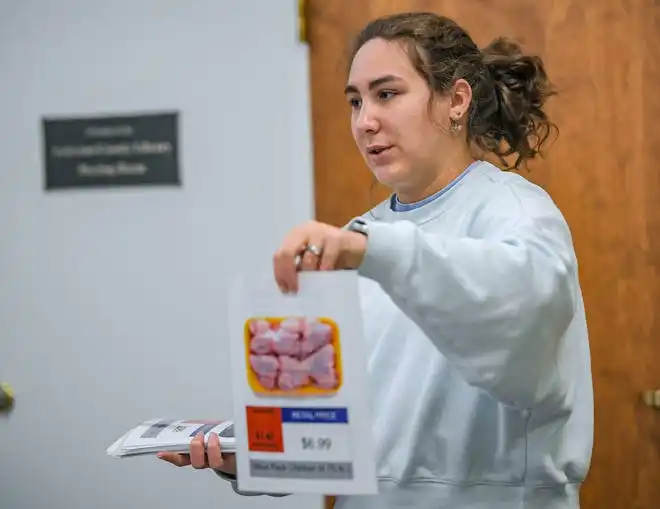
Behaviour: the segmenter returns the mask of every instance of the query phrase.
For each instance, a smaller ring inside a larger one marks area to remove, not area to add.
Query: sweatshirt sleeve
[[[505,404],[528,409],[548,394],[550,383],[542,378],[556,362],[558,346],[575,314],[578,296],[575,258],[568,228],[558,212],[545,212],[525,217],[507,227],[498,224],[480,238],[450,236],[428,231],[408,221],[368,223],[369,232],[366,254],[357,273],[377,282],[396,304],[428,337],[442,354],[461,372],[468,383],[481,388]]]
[[[243,491],[238,488],[236,476],[231,475],[223,472],[214,470],[215,474],[225,481],[229,482],[234,492],[239,495],[244,496],[265,496],[280,497],[289,496],[289,494],[270,493],[254,492]]]

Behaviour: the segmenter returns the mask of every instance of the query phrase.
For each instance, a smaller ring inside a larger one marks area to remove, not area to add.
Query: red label
[[[248,450],[256,452],[284,452],[282,430],[282,416],[280,408],[268,407],[246,407],[247,416]]]

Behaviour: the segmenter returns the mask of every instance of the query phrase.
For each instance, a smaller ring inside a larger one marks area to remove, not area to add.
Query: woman
[[[351,125],[355,141],[376,179],[393,190],[392,197],[343,228],[311,221],[291,231],[274,257],[274,275],[283,292],[297,291],[297,270],[357,269],[362,278],[363,313],[370,355],[369,365],[380,494],[368,497],[337,497],[337,509],[385,508],[578,509],[579,488],[589,469],[592,444],[593,408],[588,337],[574,249],[565,219],[546,193],[514,172],[501,171],[476,155],[515,156],[514,168],[535,157],[553,127],[542,108],[551,91],[541,59],[523,55],[517,45],[500,38],[482,51],[455,22],[431,13],[399,14],[374,21],[359,34],[350,67],[346,95],[352,108]],[[193,442],[189,456],[165,456],[169,461],[233,474],[233,461],[222,459],[217,440],[212,439],[206,455],[201,441]],[[302,254],[302,267],[296,265],[296,256]]]

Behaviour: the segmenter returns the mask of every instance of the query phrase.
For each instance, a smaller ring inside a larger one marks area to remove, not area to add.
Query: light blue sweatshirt
[[[588,336],[576,260],[569,229],[558,208],[543,190],[517,174],[502,171],[487,162],[478,161],[449,186],[422,203],[403,207],[394,199],[385,201],[361,217],[369,223],[368,248],[359,270],[365,331],[369,354],[368,369],[379,484],[379,495],[338,497],[335,509],[578,509],[580,486],[590,466],[593,436],[593,399]]]

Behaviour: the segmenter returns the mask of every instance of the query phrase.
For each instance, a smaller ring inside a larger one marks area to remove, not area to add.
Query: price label
[[[301,438],[302,450],[330,450],[332,447],[332,439],[329,437],[319,437],[315,439],[314,437],[305,436]]]
[[[260,452],[284,452],[284,448],[282,436],[282,422],[281,409],[273,407],[247,407],[248,437],[248,447],[250,451]]]
[[[352,457],[351,434],[348,424],[348,416],[345,408],[320,408],[300,409],[282,408],[283,424],[283,437],[285,450],[292,459],[349,461]]]

